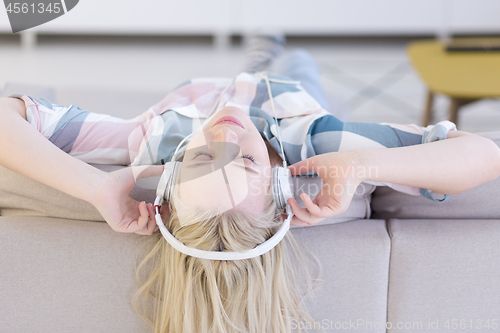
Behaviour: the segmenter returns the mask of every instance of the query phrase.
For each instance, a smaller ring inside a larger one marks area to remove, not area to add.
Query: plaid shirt
[[[264,73],[241,73],[235,79],[217,78],[202,78],[190,80],[180,85],[159,102],[137,117],[128,120],[82,110],[76,106],[60,106],[42,98],[35,98],[24,95],[11,95],[25,101],[28,122],[50,141],[67,153],[87,163],[132,165],[163,164],[170,161],[176,148],[183,139],[198,129],[211,114],[226,106],[235,106],[245,111],[261,134],[281,156],[281,151],[273,112],[276,112],[286,160],[290,164],[324,153],[345,151],[362,148],[387,148],[409,146],[445,139],[449,130],[457,128],[448,121],[424,128],[416,125],[408,125],[342,122],[325,110],[297,83],[285,77],[268,75],[272,97],[270,100]],[[427,190],[386,183],[373,183],[377,185],[386,185],[410,194],[421,194],[435,201]]]

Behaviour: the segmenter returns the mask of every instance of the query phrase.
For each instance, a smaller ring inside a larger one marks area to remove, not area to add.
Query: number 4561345
[[[50,3],[46,6],[42,3],[34,4],[36,3],[27,4],[29,3],[9,3],[5,10],[9,13],[36,13],[34,12],[42,13],[46,12],[58,14],[61,10],[60,3]]]

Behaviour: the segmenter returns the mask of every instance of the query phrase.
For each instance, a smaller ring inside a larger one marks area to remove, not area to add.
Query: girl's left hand
[[[139,202],[131,198],[130,194],[135,184],[137,179],[160,175],[163,171],[163,165],[158,166],[150,166],[128,167],[109,173],[107,179],[97,191],[91,203],[95,206],[112,229],[118,232],[131,233],[135,233],[143,235],[152,235],[157,229],[154,208],[151,203]]]
[[[299,162],[289,167],[292,175],[299,175],[314,170],[323,181],[323,185],[318,195],[312,201],[308,194],[304,193],[300,195],[306,208],[300,208],[296,200],[292,198],[288,200],[294,214],[291,224],[301,226],[311,226],[316,224],[328,217],[337,215],[346,211],[352,199],[357,187],[364,180],[359,177],[361,175],[356,164],[358,159],[356,151],[351,151],[347,152],[321,154]]]

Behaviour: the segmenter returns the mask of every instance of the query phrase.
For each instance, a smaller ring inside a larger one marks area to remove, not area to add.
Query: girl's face
[[[216,114],[200,132],[195,135],[188,145],[185,153],[181,170],[179,194],[182,200],[201,209],[213,211],[219,214],[232,208],[253,213],[263,212],[264,208],[265,196],[269,194],[271,169],[268,151],[262,137],[248,116],[240,108],[230,106],[222,109]]]

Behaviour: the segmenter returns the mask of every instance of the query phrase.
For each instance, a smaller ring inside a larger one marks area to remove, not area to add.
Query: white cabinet
[[[473,33],[492,32],[500,35],[500,1],[496,0],[445,0],[451,7],[450,28],[453,32],[460,33]]]
[[[61,17],[32,29],[37,32],[65,34],[210,34],[220,35],[243,34],[263,26],[280,28],[287,34],[350,35],[391,35],[436,34],[444,27],[452,33],[500,33],[500,1],[496,0],[174,0],[80,0],[75,8]],[[0,32],[10,32],[10,27],[5,10],[0,10]]]
[[[37,30],[41,32],[66,33],[80,33],[143,34],[195,34],[206,33],[211,34],[222,29],[227,29],[227,23],[231,14],[231,0],[183,0],[179,1],[145,0],[80,0],[77,6],[64,16],[40,26]]]
[[[292,34],[332,34],[336,35],[351,34],[384,34],[433,33],[440,22],[441,9],[439,5],[440,0],[420,0],[416,1],[386,0],[317,0],[300,1],[280,0],[269,1],[263,0],[251,0],[253,1],[242,2],[241,19],[245,27],[250,29],[265,25],[277,26]]]

